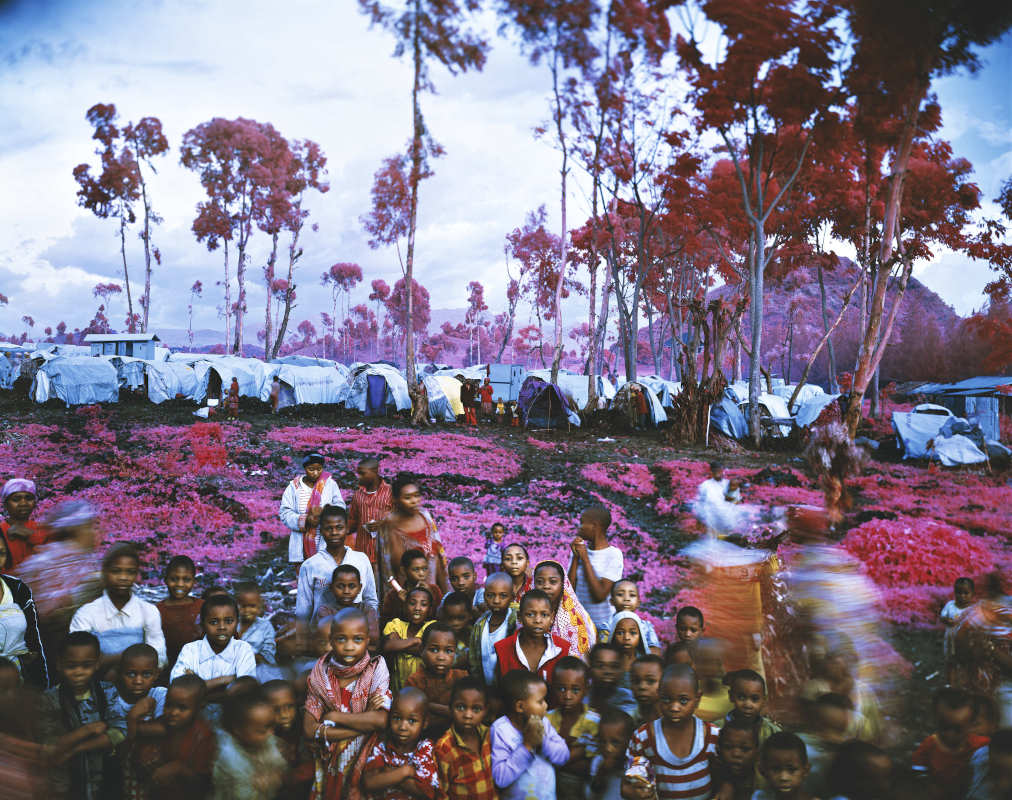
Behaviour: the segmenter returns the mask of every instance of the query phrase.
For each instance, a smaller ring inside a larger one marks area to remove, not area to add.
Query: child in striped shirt
[[[627,767],[622,783],[622,796],[630,800],[647,800],[656,796],[660,800],[704,800],[711,796],[712,786],[709,759],[717,754],[718,730],[712,725],[694,716],[702,695],[698,677],[692,667],[677,663],[666,669],[662,678],[658,702],[661,717],[643,725],[635,732],[627,750]]]

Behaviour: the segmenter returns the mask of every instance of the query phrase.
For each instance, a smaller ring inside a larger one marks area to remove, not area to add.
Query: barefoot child
[[[213,793],[214,800],[273,800],[281,786],[286,764],[279,751],[274,736],[274,709],[258,690],[229,697],[225,707],[223,730],[218,737],[218,749],[212,773]]]
[[[368,624],[364,614],[354,609],[343,609],[330,621],[330,651],[319,659],[308,677],[303,734],[319,746],[312,797],[337,798],[342,796],[346,778],[359,757],[369,735],[383,730],[387,724],[387,710],[390,706],[389,673],[382,656],[370,657],[368,653]]]
[[[436,622],[426,628],[421,637],[421,658],[422,666],[407,678],[406,685],[419,689],[427,698],[428,720],[423,736],[435,741],[446,732],[450,724],[450,696],[453,685],[467,674],[465,670],[453,668],[457,651],[457,639],[453,630],[446,623]]]
[[[526,670],[536,674],[546,681],[550,681],[556,663],[569,653],[569,644],[562,638],[550,632],[552,624],[551,601],[542,590],[531,589],[520,599],[519,626],[515,633],[497,642],[494,646],[497,657],[497,676],[503,678],[514,670]]]
[[[196,569],[193,561],[188,556],[180,555],[171,558],[164,572],[164,582],[168,591],[168,597],[157,604],[166,643],[167,662],[171,665],[175,663],[183,645],[198,640],[201,635],[199,617],[202,600],[190,594],[195,584]]]
[[[492,774],[491,740],[488,727],[483,724],[488,705],[486,688],[481,680],[472,676],[462,678],[453,685],[450,698],[451,727],[437,742],[434,750],[442,789],[449,800],[498,800]]]
[[[566,764],[556,769],[556,790],[560,797],[579,797],[588,778],[590,757],[594,754],[600,716],[587,708],[585,701],[588,685],[588,669],[585,663],[574,657],[568,656],[559,661],[553,673],[550,690],[554,709],[547,714],[547,719],[566,742],[570,755]]]
[[[499,788],[501,800],[556,800],[555,768],[563,765],[569,760],[569,750],[564,741],[545,717],[547,710],[547,685],[541,677],[524,670],[507,672],[502,682],[506,714],[495,721],[491,728],[492,774],[495,785]]]
[[[416,797],[434,800],[440,796],[440,783],[431,740],[421,738],[427,719],[427,702],[423,693],[414,687],[405,687],[394,698],[389,711],[389,721],[384,739],[373,746],[367,757],[361,781],[362,790],[367,797],[379,800],[411,800]]]
[[[698,678],[693,668],[683,665],[674,665],[667,668],[662,678],[658,704],[661,717],[638,728],[632,738],[627,753],[628,764],[622,785],[622,797],[628,800],[647,800],[656,794],[663,797],[677,797],[689,800],[704,800],[712,795],[709,758],[716,755],[718,731],[713,725],[704,722],[694,715],[702,694]]]
[[[664,664],[659,656],[651,654],[641,656],[634,662],[630,671],[630,680],[631,690],[638,706],[635,718],[641,724],[658,718],[657,705],[660,683],[664,668]]]
[[[485,581],[484,602],[487,609],[479,618],[472,627],[469,651],[469,667],[471,675],[476,676],[483,680],[486,686],[490,686],[494,683],[497,660],[495,649],[495,644],[515,632],[517,625],[517,612],[511,607],[512,591],[512,581],[507,573],[497,572],[490,575]]]
[[[275,665],[276,660],[276,651],[275,632],[271,622],[263,618],[264,604],[259,587],[253,582],[238,584],[235,588],[238,611],[238,624],[236,636],[250,645],[253,650],[257,664]]]
[[[431,593],[425,587],[415,587],[408,591],[405,604],[406,610],[405,619],[397,618],[388,622],[383,631],[382,651],[392,663],[391,687],[395,690],[402,688],[410,675],[422,666],[420,655],[422,644],[421,637],[427,627],[433,624],[433,620],[429,619],[432,603]]]

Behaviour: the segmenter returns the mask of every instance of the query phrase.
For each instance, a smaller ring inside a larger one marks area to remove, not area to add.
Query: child
[[[453,668],[457,652],[457,637],[453,630],[444,622],[436,622],[426,627],[421,637],[421,657],[422,667],[411,674],[405,681],[405,685],[420,689],[427,699],[428,723],[424,733],[425,737],[437,740],[450,726],[450,696],[452,687],[456,681],[466,676],[466,670]]]
[[[43,693],[40,715],[43,738],[61,756],[55,764],[48,765],[51,788],[55,796],[86,800],[98,800],[118,793],[119,776],[106,769],[106,756],[126,738],[126,720],[121,711],[115,689],[112,685],[98,680],[102,653],[98,638],[88,631],[74,631],[66,636],[59,665],[59,684]]]
[[[422,550],[413,548],[405,551],[400,561],[405,577],[405,585],[401,587],[391,586],[384,598],[380,608],[379,616],[381,626],[385,627],[390,620],[405,617],[406,613],[405,605],[408,592],[417,587],[426,589],[433,601],[429,614],[434,614],[438,603],[441,601],[443,593],[434,583],[429,582],[429,564],[428,559]]]
[[[532,577],[529,573],[530,560],[526,549],[522,544],[512,543],[503,550],[503,571],[510,576],[512,583],[512,592],[511,605],[519,611],[519,601],[523,594],[532,587]]]
[[[809,771],[807,752],[804,742],[796,735],[788,732],[779,732],[771,735],[762,746],[760,753],[760,772],[768,784],[768,788],[754,793],[751,800],[812,800],[812,795],[802,788]]]
[[[471,559],[465,556],[459,556],[450,560],[448,565],[449,579],[453,592],[460,593],[467,597],[469,609],[473,607],[476,590],[476,575],[474,563]]]
[[[383,629],[382,651],[392,662],[391,685],[396,692],[404,686],[408,677],[423,665],[419,656],[422,645],[420,636],[433,621],[429,619],[432,603],[431,591],[423,586],[418,586],[408,590],[405,603],[406,613],[405,618],[396,618],[389,621]]]
[[[546,683],[551,680],[555,664],[569,653],[569,643],[557,635],[550,633],[552,622],[551,602],[543,590],[531,589],[520,600],[519,625],[517,631],[494,644],[497,660],[497,676],[503,678],[514,670],[527,670],[540,676]]]
[[[954,595],[953,599],[947,602],[940,612],[940,619],[945,627],[945,631],[943,639],[943,650],[946,666],[951,662],[953,653],[953,642],[956,630],[956,624],[962,616],[974,603],[975,586],[973,580],[967,577],[960,577],[954,582],[953,591]]]
[[[629,670],[631,690],[637,703],[637,712],[634,718],[641,724],[657,718],[657,703],[660,683],[664,668],[664,664],[659,656],[652,654],[639,656]]]
[[[181,797],[190,800],[201,800],[210,788],[210,776],[216,741],[210,726],[201,718],[200,713],[206,691],[205,681],[193,674],[185,674],[175,679],[169,687],[165,697],[163,714],[157,720],[164,730],[140,738],[131,755],[132,767],[141,783],[142,789],[138,796],[154,800],[176,800]]]
[[[425,696],[421,691],[412,687],[405,687],[394,697],[389,714],[389,721],[384,739],[373,746],[367,757],[361,779],[362,790],[368,797],[385,800],[409,800],[420,797],[435,800],[440,796],[440,783],[431,740],[421,738],[427,718],[427,704]]]
[[[382,479],[379,473],[380,467],[379,459],[367,456],[358,462],[357,469],[358,485],[348,505],[348,529],[350,537],[349,545],[357,551],[365,554],[373,568],[374,578],[374,585],[378,585],[375,578],[377,568],[376,539],[380,524],[392,510],[393,504],[391,485]]]
[[[497,663],[495,648],[496,643],[514,633],[517,626],[517,612],[511,605],[512,593],[512,581],[507,573],[497,572],[486,578],[484,590],[484,601],[488,610],[483,613],[472,627],[469,650],[469,668],[471,674],[483,680],[486,686],[491,686],[495,679],[495,671]]]
[[[133,586],[139,576],[140,566],[139,555],[133,544],[121,543],[112,546],[102,560],[102,577],[104,588],[102,596],[78,609],[70,623],[70,632],[89,631],[98,637],[102,651],[100,674],[104,675],[115,668],[123,651],[133,643],[147,643],[157,651],[160,668],[167,664],[166,646],[158,610],[154,605],[133,595]]]
[[[570,753],[568,763],[556,769],[556,786],[558,795],[565,798],[579,797],[589,774],[589,761],[594,753],[600,717],[597,713],[588,709],[585,703],[588,679],[588,669],[586,664],[573,656],[567,656],[559,661],[553,673],[551,687],[553,710],[547,714],[547,719],[565,741]]]
[[[505,417],[505,404],[500,396],[497,400],[495,410],[496,418],[496,422],[501,426],[503,422]]]
[[[507,672],[501,684],[507,713],[495,721],[491,729],[492,771],[494,783],[500,790],[500,800],[526,800],[530,798],[553,800],[556,796],[556,779],[554,767],[561,767],[569,760],[569,750],[564,741],[545,717],[547,710],[547,686],[543,678],[524,669]]]
[[[841,695],[848,698],[854,711],[850,716],[847,738],[856,738],[871,742],[877,741],[882,734],[884,722],[876,696],[870,687],[854,678],[852,666],[858,663],[857,655],[850,643],[841,643],[836,650],[829,651],[813,665],[813,678],[806,682],[802,691],[802,698],[807,701],[826,693]]]
[[[117,673],[118,677],[117,692],[118,712],[126,718],[128,739],[137,738],[138,726],[162,716],[167,687],[154,685],[159,675],[157,652],[147,644],[134,644],[124,650]],[[129,765],[125,765],[125,773],[129,773]]]
[[[678,663],[693,666],[693,653],[694,647],[690,643],[678,641],[671,644],[665,649],[663,660],[665,668],[670,665]]]
[[[637,711],[638,705],[630,690],[619,685],[622,675],[622,653],[616,644],[610,642],[595,645],[590,654],[591,691],[589,697],[589,707],[601,714],[609,705],[618,708],[633,716]]]
[[[457,641],[456,657],[454,663],[456,668],[466,671],[468,667],[468,645],[470,641],[473,618],[469,599],[467,594],[454,591],[444,596],[438,616],[439,620],[448,626],[455,634]]]
[[[214,800],[273,800],[281,785],[286,764],[279,751],[274,736],[275,715],[273,707],[258,691],[229,697],[225,706],[224,729],[218,736],[218,749],[212,775]]]
[[[318,752],[312,797],[341,798],[347,775],[359,756],[369,735],[384,729],[387,724],[387,710],[390,706],[389,673],[385,662],[381,656],[370,657],[368,653],[368,624],[364,614],[356,609],[344,609],[331,619],[329,637],[330,651],[318,660],[308,678],[303,731],[304,735],[318,744]]]
[[[676,615],[676,634],[679,642],[683,642],[691,644],[697,641],[704,632],[704,620],[702,612],[694,606],[683,606]]]
[[[256,662],[253,650],[247,642],[235,638],[238,622],[238,606],[231,596],[223,594],[213,594],[206,599],[201,608],[200,619],[204,637],[198,641],[184,645],[169,677],[173,680],[185,674],[194,674],[205,680],[208,702],[219,703],[224,699],[226,687],[238,678],[247,676],[256,678]],[[217,707],[211,717],[217,716]]]
[[[758,727],[758,745],[760,749],[768,737],[783,729],[764,714],[767,696],[765,679],[754,670],[744,669],[727,674],[724,681],[728,688],[728,697],[733,706],[726,716],[725,721],[736,719]]]
[[[966,692],[953,688],[943,688],[936,693],[933,705],[938,730],[922,742],[914,752],[911,761],[912,765],[926,770],[932,784],[943,798],[963,798],[970,784],[970,760],[974,752],[988,744],[989,738],[971,733],[976,717],[973,698]]]
[[[729,696],[724,679],[723,652],[723,644],[715,639],[701,639],[696,642],[693,664],[701,682],[702,694],[700,702],[695,713],[704,721],[715,723],[723,719],[733,708],[733,704]]]
[[[202,600],[190,595],[195,583],[196,570],[194,562],[188,556],[180,555],[171,558],[165,570],[163,579],[168,591],[168,597],[157,604],[166,643],[167,664],[174,664],[183,645],[198,640],[202,634],[198,622]]]
[[[487,577],[501,571],[503,556],[503,540],[505,536],[505,526],[500,522],[496,522],[491,527],[485,539],[485,550],[483,567]]]
[[[487,689],[479,678],[468,676],[454,683],[450,696],[450,709],[451,727],[437,742],[434,749],[441,787],[449,800],[498,800],[492,775],[491,738],[487,727],[482,723],[488,707]]]
[[[635,582],[627,579],[614,582],[612,587],[611,602],[616,614],[625,611],[636,613],[639,607],[640,601],[638,588]],[[643,639],[647,652],[661,656],[661,644],[652,622],[640,617],[640,627],[643,632]],[[599,629],[599,641],[608,641],[614,628],[614,614],[612,619]]]
[[[610,596],[614,583],[622,579],[624,567],[624,556],[619,548],[609,545],[607,534],[611,521],[611,513],[602,505],[595,505],[585,510],[581,516],[578,534],[571,543],[572,557],[568,571],[568,576],[578,598],[596,626],[607,625],[613,613]]]
[[[227,418],[230,420],[237,420],[239,412],[240,389],[237,377],[233,377],[228,391],[226,400]]]
[[[995,798],[1008,798],[1012,792],[1012,730],[1004,729],[995,732],[988,746],[980,748],[971,759],[973,774],[971,785],[967,800],[995,800]]]
[[[894,772],[892,762],[886,753],[876,746],[860,740],[851,740],[842,745],[830,769],[829,784],[832,798],[843,797],[849,800],[892,800]]]
[[[598,754],[591,759],[589,769],[590,780],[587,790],[588,800],[620,800],[622,779],[625,768],[625,756],[635,725],[632,717],[618,709],[610,707],[600,716],[596,749]]]
[[[519,409],[517,401],[511,400],[508,405],[508,416],[511,427],[519,427],[520,419]]]
[[[743,719],[733,719],[726,722],[720,730],[718,737],[717,758],[711,761],[711,777],[715,792],[714,797],[720,800],[750,800],[754,791],[756,763],[759,751],[758,734],[757,726]]]
[[[308,796],[313,780],[314,767],[313,760],[308,748],[309,743],[303,733],[303,715],[297,704],[297,698],[291,682],[284,680],[271,680],[264,684],[261,689],[263,696],[273,709],[274,734],[278,749],[287,766],[283,774],[281,790],[278,795],[279,800],[302,800]]]
[[[377,591],[373,579],[373,572],[367,556],[346,546],[347,524],[347,512],[341,505],[327,505],[320,511],[319,530],[322,543],[322,549],[305,560],[299,568],[296,601],[296,619],[304,646],[309,623],[318,607],[325,603],[332,584],[334,570],[340,565],[347,563],[356,566],[363,582],[361,594],[356,600],[374,608],[378,607]]]
[[[612,641],[621,651],[622,657],[620,685],[629,687],[629,670],[637,658],[648,653],[645,641],[646,637],[645,627],[642,620],[632,611],[620,611],[613,616],[611,622],[613,626]]]
[[[235,588],[238,608],[238,624],[236,636],[250,645],[253,650],[257,664],[275,665],[276,660],[276,651],[275,632],[271,622],[263,618],[264,605],[260,589],[254,582],[239,583]]]
[[[269,399],[272,414],[276,414],[278,410],[280,398],[281,386],[279,377],[275,375],[272,380],[272,384],[270,392]]]
[[[344,563],[335,568],[331,578],[330,591],[322,600],[310,621],[310,629],[315,630],[321,620],[334,615],[342,608],[356,608],[365,614],[369,623],[371,652],[378,651],[380,644],[377,609],[356,600],[361,596],[362,588],[360,569],[352,564]]]
[[[809,731],[800,735],[806,747],[809,769],[805,784],[806,788],[815,795],[825,796],[828,791],[828,779],[830,766],[843,742],[848,738],[847,733],[853,711],[853,706],[849,699],[841,695],[828,693],[819,696],[807,710]]]
[[[330,473],[325,470],[325,459],[321,453],[311,452],[305,455],[301,462],[303,473],[293,478],[284,491],[279,511],[280,520],[289,531],[288,559],[290,563],[300,564],[323,548],[318,530],[323,508],[329,505],[344,507],[345,503],[340,489]]]
[[[622,781],[622,796],[631,800],[645,800],[654,796],[684,798],[688,800],[706,800],[711,794],[710,758],[716,755],[718,732],[716,728],[695,716],[702,694],[698,677],[691,667],[679,664],[668,667],[663,674],[658,704],[661,717],[638,728],[631,739],[627,753],[628,766]]]

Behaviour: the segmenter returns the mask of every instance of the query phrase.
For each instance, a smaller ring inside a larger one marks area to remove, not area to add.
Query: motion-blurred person
[[[37,615],[30,588],[20,580],[6,573],[9,562],[6,544],[0,539],[0,659],[6,659],[15,667],[27,683],[39,689],[48,688],[47,664],[39,633]]]

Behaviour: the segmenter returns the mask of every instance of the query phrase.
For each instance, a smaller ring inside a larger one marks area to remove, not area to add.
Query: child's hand
[[[525,745],[532,751],[536,751],[541,747],[544,737],[544,729],[541,717],[532,716],[527,719],[524,727],[523,740]]]
[[[128,712],[128,717],[135,719],[139,719],[154,712],[156,705],[155,700],[149,696],[145,696],[138,701]]]
[[[378,711],[385,710],[385,705],[386,699],[382,694],[370,694],[367,701],[367,711]]]
[[[625,786],[629,788],[633,798],[637,800],[653,800],[655,797],[655,789],[652,783],[643,779],[626,777],[623,782]]]
[[[422,643],[420,637],[410,637],[411,645],[405,649],[407,652],[411,652],[416,654],[420,654],[421,650]]]
[[[397,591],[397,594],[402,603],[407,601],[407,589],[402,588]]]
[[[87,735],[90,736],[100,735],[106,733],[108,726],[104,721],[98,721],[90,723],[81,726],[83,730],[87,731]]]
[[[586,542],[579,536],[575,536],[571,543],[571,550],[575,556],[580,557],[586,552]]]
[[[152,784],[160,785],[164,785],[170,782],[176,775],[180,766],[178,762],[170,762],[159,767],[152,772],[151,777]]]

